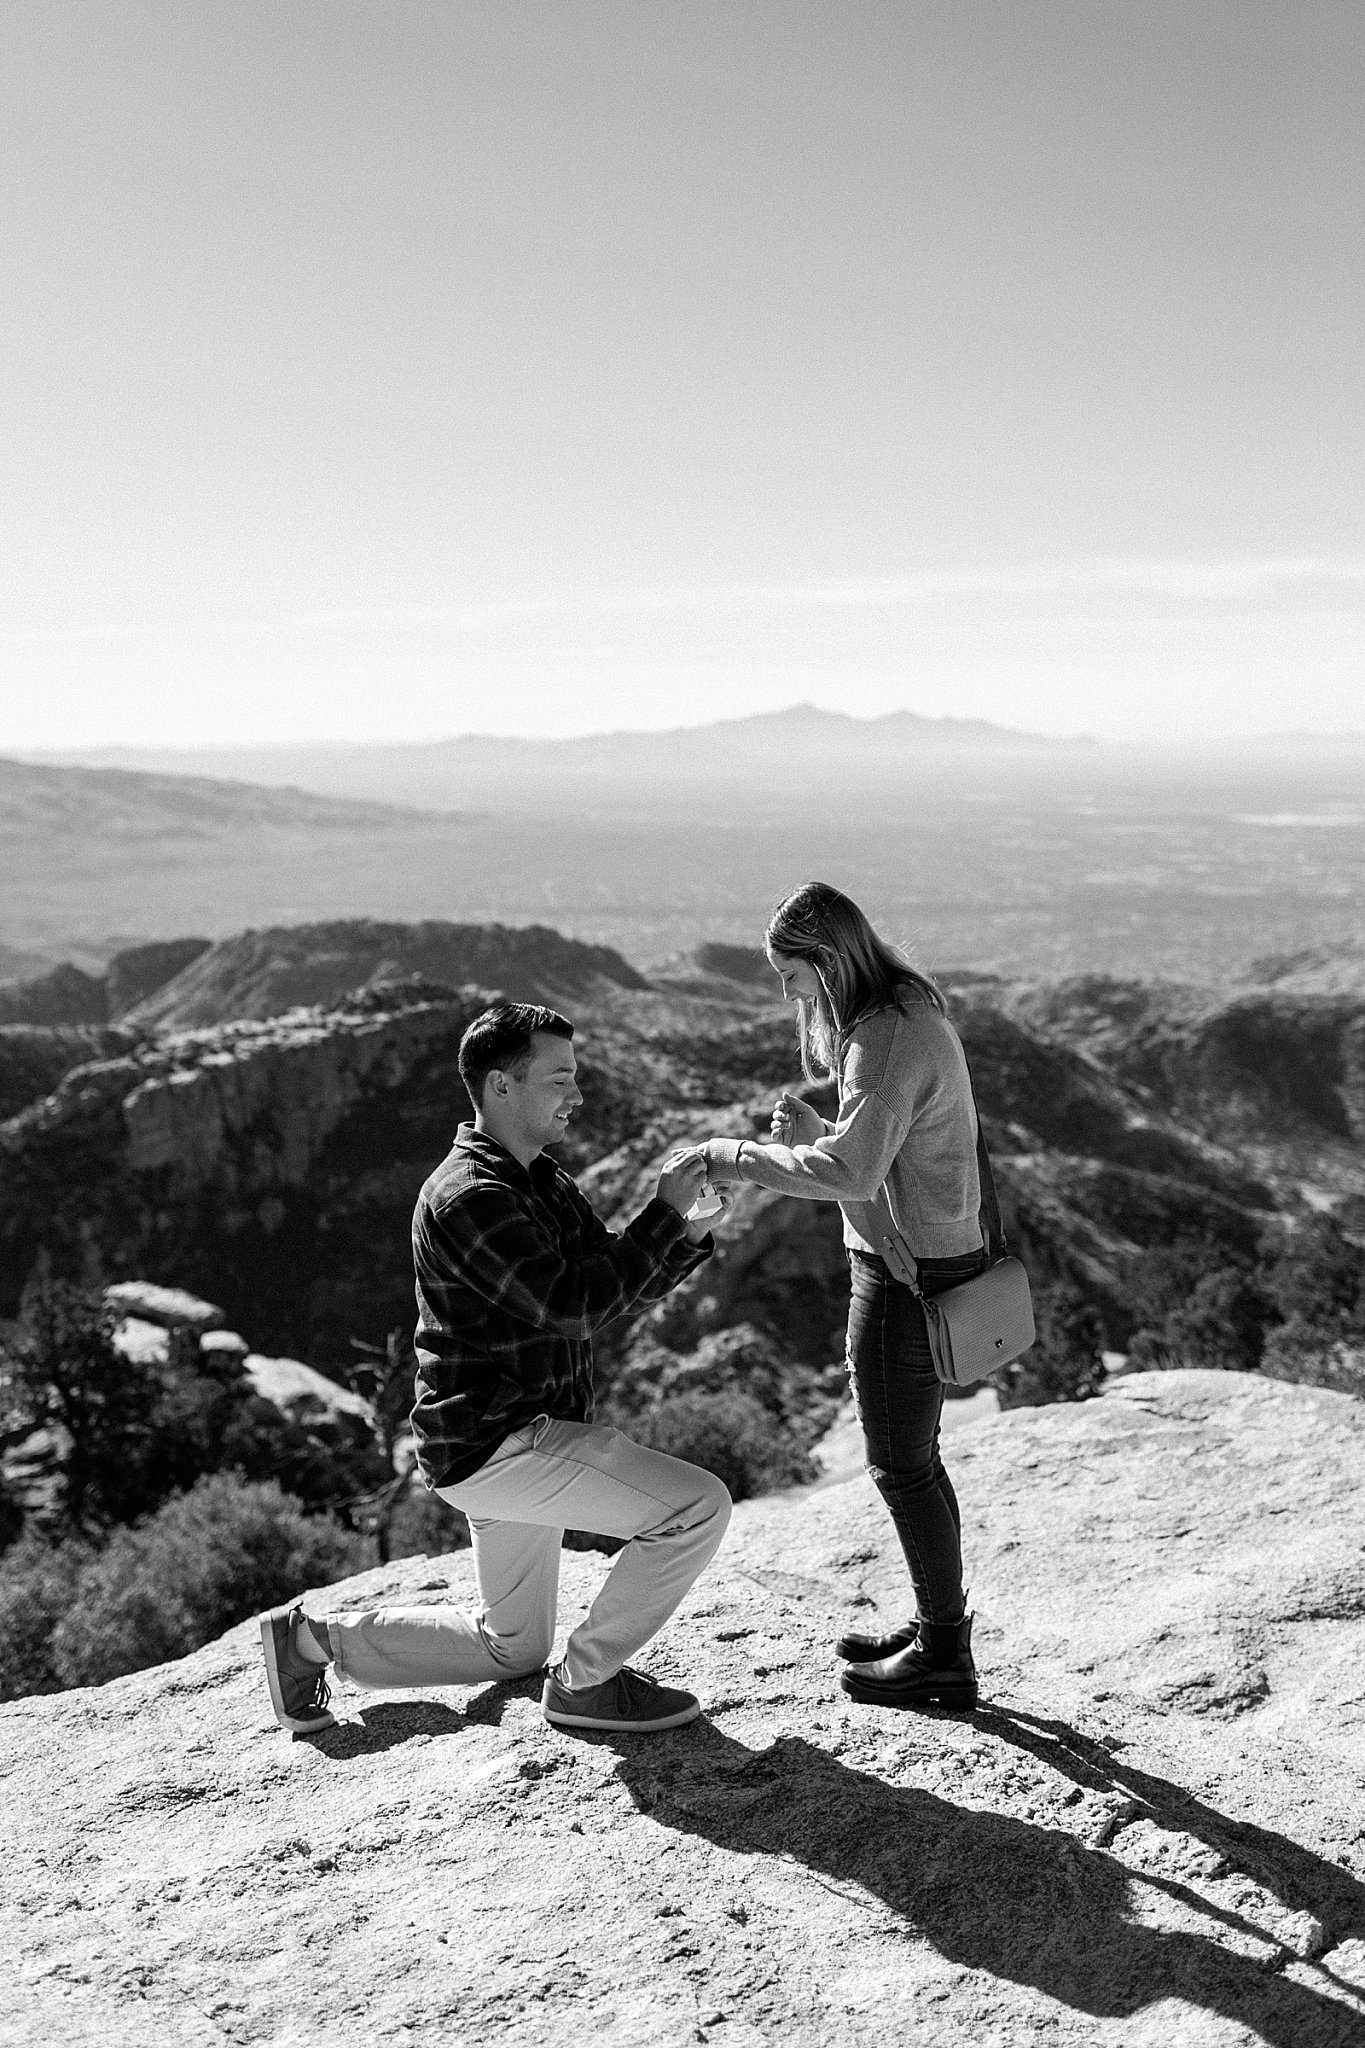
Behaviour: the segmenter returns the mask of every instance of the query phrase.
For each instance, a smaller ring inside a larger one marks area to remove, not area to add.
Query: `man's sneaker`
[[[279,1725],[296,1734],[312,1734],[334,1725],[335,1718],[328,1709],[329,1692],[324,1667],[308,1661],[299,1653],[295,1641],[296,1628],[303,1611],[300,1601],[272,1609],[260,1617],[261,1638],[272,1703]]]
[[[630,1732],[657,1732],[684,1725],[697,1717],[701,1708],[695,1696],[683,1690],[663,1687],[647,1675],[624,1666],[615,1676],[594,1687],[571,1689],[561,1682],[553,1667],[547,1676],[542,1699],[542,1711],[547,1722],[569,1729]]]

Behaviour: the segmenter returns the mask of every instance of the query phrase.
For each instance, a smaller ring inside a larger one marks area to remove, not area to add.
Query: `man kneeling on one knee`
[[[458,1067],[477,1112],[422,1189],[412,1223],[417,1292],[417,1401],[411,1417],[425,1483],[468,1517],[479,1602],[477,1612],[427,1606],[306,1615],[298,1602],[261,1617],[261,1632],[273,1703],[282,1726],[306,1734],[328,1726],[326,1665],[365,1689],[468,1685],[537,1673],[552,1654],[562,1533],[572,1527],[626,1540],[590,1609],[547,1674],[542,1703],[546,1719],[565,1728],[655,1730],[679,1726],[700,1712],[692,1693],[660,1686],[627,1662],[662,1626],[718,1548],[732,1511],[727,1489],[713,1474],[648,1448],[594,1421],[592,1335],[622,1313],[663,1297],[715,1250],[706,1225],[686,1219],[706,1176],[700,1153],[677,1153],[664,1164],[655,1196],[619,1236],[606,1229],[570,1175],[547,1154],[580,1103],[571,1023],[549,1009],[512,1003],[485,1011],[463,1034]]]

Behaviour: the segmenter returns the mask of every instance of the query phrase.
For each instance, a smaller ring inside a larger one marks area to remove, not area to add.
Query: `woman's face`
[[[769,947],[765,951],[769,963],[780,979],[784,1001],[814,1001],[819,993],[820,983],[812,963],[807,960],[784,954]]]

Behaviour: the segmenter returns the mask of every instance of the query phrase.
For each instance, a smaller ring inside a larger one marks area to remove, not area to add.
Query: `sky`
[[[867,715],[895,709],[1118,737],[1365,727],[1365,11],[1356,0],[1090,0],[1086,2],[599,0],[7,0],[0,133],[0,749],[579,732],[692,723],[810,701]]]

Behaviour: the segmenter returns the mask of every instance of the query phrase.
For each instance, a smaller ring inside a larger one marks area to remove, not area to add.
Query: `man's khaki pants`
[[[568,1637],[562,1678],[571,1688],[592,1687],[613,1676],[663,1625],[714,1554],[727,1527],[732,1504],[725,1486],[710,1472],[634,1443],[614,1428],[542,1418],[509,1436],[477,1473],[438,1493],[468,1517],[480,1606],[475,1614],[448,1607],[383,1608],[326,1615],[338,1672],[360,1687],[376,1689],[476,1684],[535,1672],[550,1659],[555,1630],[562,1531],[570,1527],[626,1539],[583,1623]]]

